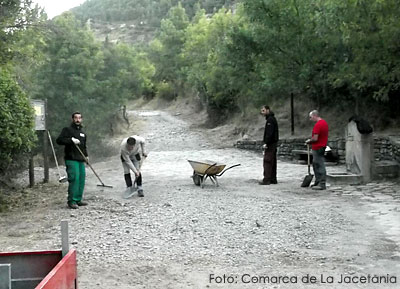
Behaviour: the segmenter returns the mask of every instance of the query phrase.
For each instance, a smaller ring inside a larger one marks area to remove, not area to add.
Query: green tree
[[[400,24],[398,20],[400,13],[400,8],[397,1],[390,0],[378,1],[367,0],[363,1],[338,1],[334,3],[326,2],[324,8],[327,12],[326,23],[335,30],[337,36],[333,43],[341,53],[338,58],[337,64],[330,74],[330,80],[335,89],[344,89],[356,99],[356,111],[360,103],[372,98],[379,101],[388,101],[390,96],[395,97],[400,89],[400,64],[398,48],[398,40],[400,36]],[[339,17],[335,19],[332,15],[337,13]]]
[[[266,75],[268,75],[265,82],[267,90],[279,90],[287,94],[291,92],[303,92],[306,87],[314,85],[316,78],[315,72],[319,72],[323,75],[326,68],[331,60],[330,53],[325,40],[318,32],[318,28],[315,20],[317,3],[308,1],[274,0],[267,1],[259,0],[249,0],[244,3],[244,9],[252,26],[253,36],[259,50],[260,60],[267,65],[264,65]],[[267,87],[271,85],[276,87]]]
[[[209,102],[205,76],[207,71],[207,61],[209,53],[212,48],[213,43],[209,42],[208,34],[209,26],[209,22],[205,14],[205,9],[199,9],[192,22],[187,27],[184,46],[181,53],[184,64],[183,70],[186,76],[188,85],[192,87],[194,91],[198,92],[202,99],[207,103]]]
[[[46,59],[37,71],[36,92],[35,97],[47,99],[49,115],[48,121],[51,131],[57,133],[68,123],[72,112],[79,111],[83,114],[84,122],[91,140],[91,151],[100,149],[105,145],[103,141],[105,135],[112,133],[115,117],[124,103],[129,99],[137,98],[152,89],[151,78],[154,73],[154,67],[148,60],[147,55],[125,44],[116,45],[106,41],[103,45],[94,39],[92,32],[85,27],[69,13],[65,13],[51,21],[51,31],[48,35],[47,44],[44,50]]]
[[[242,90],[243,79],[247,79],[243,74],[243,67],[238,66],[239,62],[244,61],[236,58],[237,55],[241,57],[245,55],[233,54],[231,50],[232,40],[232,35],[234,28],[240,26],[238,18],[230,10],[222,9],[215,14],[210,18],[206,18],[204,10],[200,10],[189,27],[187,28],[186,39],[182,55],[185,60],[185,70],[187,75],[188,83],[192,85],[206,101],[207,105],[221,111],[234,109],[238,107],[237,100]]]
[[[359,103],[372,103],[372,97],[377,100],[387,100],[399,91],[399,77],[397,43],[399,38],[400,28],[397,20],[400,14],[400,9],[395,0],[388,0],[376,1],[372,0],[354,1],[345,0],[337,1],[303,1],[249,0],[244,3],[244,9],[251,25],[256,42],[261,49],[260,56],[266,60],[260,63],[268,63],[266,73],[266,84],[275,86],[281,91],[302,93],[311,96],[320,104],[330,102],[333,97],[344,99],[354,99],[356,113]]]
[[[32,7],[32,0],[7,0],[5,1],[1,1],[0,8],[0,39],[1,43],[0,48],[0,65],[4,64],[11,60],[18,51],[18,47],[15,45],[21,33],[23,33],[26,29],[31,27],[33,24],[37,25],[39,19],[43,17],[41,8],[40,10],[37,6]]]
[[[102,116],[98,109],[102,108],[105,111],[111,111],[112,107],[107,107],[107,101],[98,97],[96,94],[98,87],[96,77],[103,65],[103,56],[100,48],[100,44],[95,41],[92,33],[81,26],[80,22],[75,19],[71,13],[65,13],[60,16],[53,19],[50,23],[51,29],[46,40],[47,45],[44,52],[46,55],[46,60],[36,73],[37,77],[36,84],[39,89],[34,97],[42,99],[47,99],[48,105],[48,122],[50,130],[58,133],[61,129],[70,119],[71,112],[78,111],[82,112],[85,119],[85,123],[93,132],[92,136],[96,139],[100,139],[100,134],[104,131],[101,124]]]
[[[113,102],[113,106],[117,106],[124,103],[129,99],[139,98],[142,94],[147,93],[152,89],[151,79],[154,74],[154,67],[149,61],[146,54],[143,52],[139,52],[134,48],[125,44],[119,44],[115,45],[106,43],[103,49],[104,59],[104,67],[96,78],[100,81],[98,94],[106,95],[103,97]]]
[[[179,3],[178,6],[171,8],[166,19],[163,19],[161,25],[160,34],[151,46],[153,48],[150,55],[153,62],[156,68],[156,72],[155,76],[156,82],[160,82],[169,83],[175,91],[176,95],[181,91],[184,79],[184,74],[182,74],[183,61],[181,57],[181,53],[185,40],[185,31],[189,23],[188,18],[183,7]]]
[[[236,97],[238,92],[234,84],[234,80],[232,77],[235,69],[232,65],[233,62],[230,55],[226,55],[226,45],[230,40],[229,33],[234,25],[234,18],[230,10],[222,9],[210,19],[207,39],[208,43],[213,45],[209,51],[207,59],[207,71],[205,75],[205,80],[211,106],[218,108],[220,110],[232,109],[236,107]]]

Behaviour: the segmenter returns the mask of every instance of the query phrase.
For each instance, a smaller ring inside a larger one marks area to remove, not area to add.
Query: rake
[[[74,143],[74,144],[84,159],[85,161],[91,169],[100,182],[101,184],[96,185],[98,186],[112,188],[114,187],[110,185],[105,185],[102,180],[101,180],[99,176],[95,171],[94,169],[89,162],[88,158],[85,156],[77,144]]]

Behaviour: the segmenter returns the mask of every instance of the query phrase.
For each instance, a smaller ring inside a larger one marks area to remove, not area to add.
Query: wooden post
[[[34,178],[34,164],[33,155],[31,155],[29,159],[29,186],[32,187],[33,187],[35,183]]]
[[[291,103],[290,101],[291,105],[291,135],[294,135],[294,96],[292,92],[291,94]]]
[[[44,116],[45,114],[44,122],[45,128],[43,132],[43,155],[44,175],[44,183],[48,183],[49,181],[49,168],[48,149],[48,142],[47,121],[48,114],[47,111],[47,98],[44,102]]]
[[[43,183],[48,183],[49,181],[49,169],[48,150],[48,143],[47,130],[44,130],[42,135],[43,137],[43,152],[42,150],[43,157],[44,175]]]

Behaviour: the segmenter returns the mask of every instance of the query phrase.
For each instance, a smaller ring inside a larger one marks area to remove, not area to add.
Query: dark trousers
[[[317,150],[312,150],[313,160],[313,164],[312,162],[315,179],[315,183],[320,185],[321,186],[325,186],[326,184],[326,172],[324,155],[325,151],[325,147]]]
[[[129,172],[128,174],[124,174],[124,176],[127,187],[132,187],[133,184],[132,183],[131,175]],[[140,172],[139,177],[136,178],[136,184],[139,186],[143,185],[142,184],[142,176]]]
[[[263,165],[264,171],[263,177],[263,182],[276,182],[277,180],[277,145],[276,143],[274,144],[270,144],[264,151]]]
[[[132,187],[132,185],[133,185],[129,167],[121,156],[121,159],[124,170],[124,177],[127,187]],[[132,156],[131,160],[136,169],[139,169],[140,165],[140,157]],[[135,179],[137,186],[142,186],[142,176],[141,172],[137,178]]]

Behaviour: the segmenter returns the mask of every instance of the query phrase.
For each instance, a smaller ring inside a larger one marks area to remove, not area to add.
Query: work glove
[[[263,149],[268,149],[268,148],[267,144],[264,144],[263,147]]]
[[[77,145],[81,144],[80,143],[80,140],[73,137],[71,138],[73,143]]]
[[[308,144],[310,144],[311,140],[309,139],[308,138],[305,142],[306,146]]]

